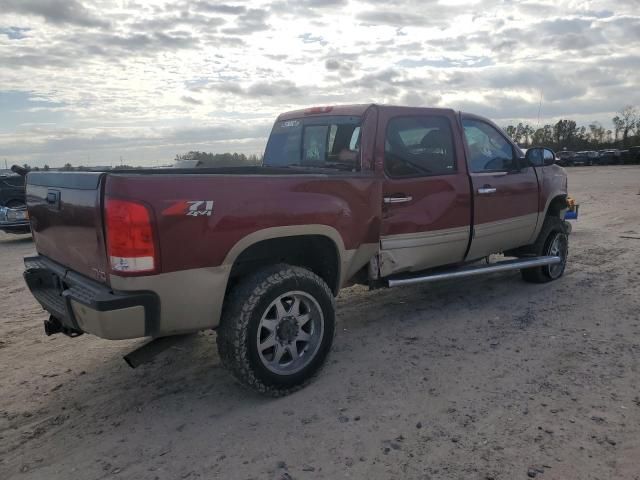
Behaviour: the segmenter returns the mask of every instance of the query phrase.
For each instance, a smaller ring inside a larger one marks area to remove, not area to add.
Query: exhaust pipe
[[[464,267],[440,273],[436,273],[414,277],[397,278],[388,280],[388,286],[392,287],[412,285],[422,283],[435,282],[435,281],[473,276],[491,273],[522,269],[538,267],[560,263],[563,260],[557,256],[542,256],[530,258],[510,260],[494,263],[496,264]]]

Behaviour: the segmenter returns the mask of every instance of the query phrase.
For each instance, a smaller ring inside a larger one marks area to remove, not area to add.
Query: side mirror
[[[525,158],[528,164],[535,167],[539,167],[553,165],[556,161],[555,153],[551,149],[542,147],[535,147],[526,150]]]

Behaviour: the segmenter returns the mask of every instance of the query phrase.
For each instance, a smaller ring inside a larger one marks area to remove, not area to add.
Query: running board
[[[530,268],[556,264],[561,263],[561,258],[557,256],[541,256],[532,258],[508,260],[487,265],[469,266],[456,269],[444,272],[412,277],[397,278],[388,280],[388,287],[404,286],[422,283],[480,275],[491,273]]]

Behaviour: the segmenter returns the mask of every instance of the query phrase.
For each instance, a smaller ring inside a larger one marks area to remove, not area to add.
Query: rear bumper
[[[125,339],[156,335],[158,331],[159,311],[160,302],[156,294],[148,291],[120,292],[73,272],[43,256],[24,258],[25,266],[24,278],[35,299],[68,331],[90,333],[106,339]]]

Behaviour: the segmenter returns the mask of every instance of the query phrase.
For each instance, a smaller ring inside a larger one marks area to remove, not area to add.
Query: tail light
[[[111,269],[114,273],[131,273],[152,272],[156,270],[158,266],[150,212],[145,205],[132,201],[107,198],[105,205],[105,216],[107,248]]]

